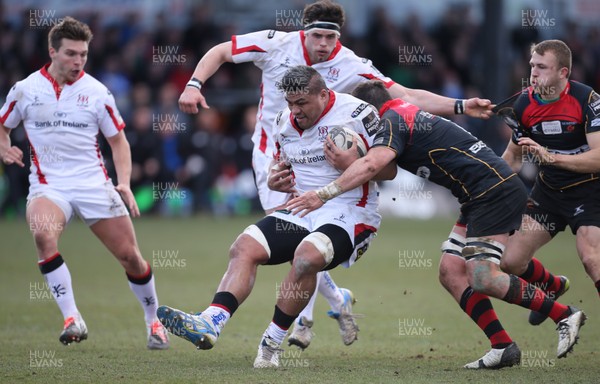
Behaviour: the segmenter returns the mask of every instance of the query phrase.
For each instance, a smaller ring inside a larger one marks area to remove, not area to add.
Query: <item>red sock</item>
[[[477,325],[486,335],[490,341],[492,348],[505,348],[513,342],[509,335],[502,326],[493,308],[488,296],[475,292],[470,286],[465,289],[461,297],[460,305],[463,310]]]
[[[561,287],[561,282],[559,277],[555,276],[547,270],[539,260],[535,258],[532,258],[528,265],[527,269],[520,277],[525,280],[546,292],[557,292]]]
[[[539,312],[548,316],[556,323],[572,314],[570,308],[551,299],[541,290],[514,275],[509,275],[510,279],[509,288],[507,293],[503,300],[510,303],[514,304]]]

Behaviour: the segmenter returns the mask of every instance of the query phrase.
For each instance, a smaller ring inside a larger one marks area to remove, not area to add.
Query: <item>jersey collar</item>
[[[547,101],[543,99],[538,95],[540,94],[536,94],[535,95],[533,86],[530,86],[530,100],[535,101],[536,104],[542,105],[551,104],[562,99],[562,98],[568,94],[569,94],[571,81],[568,81],[565,87],[561,93],[560,93],[558,98],[550,101]]]
[[[312,127],[316,126],[319,121],[330,111],[334,104],[336,99],[335,93],[331,90],[329,90],[329,100],[325,108],[321,114],[312,126]],[[300,135],[301,137],[304,130],[298,127],[298,126],[291,112],[290,113],[290,121],[292,125],[292,126]]]
[[[306,65],[311,66],[313,65],[311,61],[307,50],[305,44],[306,35],[305,37],[305,31],[302,30],[298,32],[300,36],[303,53],[306,63]],[[342,48],[342,45],[338,38],[338,40],[334,49],[329,56],[326,61],[332,60]]]
[[[404,100],[396,98],[396,99],[389,100],[382,105],[380,109],[379,114],[381,117],[388,110],[406,103]]]
[[[51,63],[47,63],[42,67],[40,71],[42,75],[50,81],[57,96],[57,99],[61,92],[61,89],[58,83],[51,75],[48,71],[48,69]],[[83,77],[85,73],[82,69],[79,76],[74,82],[68,81],[66,83],[67,85],[71,85],[82,77]]]

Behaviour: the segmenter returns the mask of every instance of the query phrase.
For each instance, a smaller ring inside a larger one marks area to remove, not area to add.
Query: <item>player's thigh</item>
[[[595,283],[600,279],[600,227],[596,226],[580,226],[577,231],[576,236],[576,247],[579,255],[589,276],[590,276]]]
[[[121,197],[110,180],[102,184],[91,186],[80,186],[72,189],[70,193],[72,206],[79,217],[90,227],[101,219],[110,219],[128,216],[129,214],[125,205]],[[131,223],[131,220],[119,220],[124,223],[128,222]]]
[[[277,211],[257,222],[255,225],[260,232],[253,235],[261,244],[262,242],[267,252],[269,258],[265,265],[275,265],[291,261],[294,257],[297,247],[310,232],[308,231],[309,224],[308,220],[282,211]]]
[[[120,216],[106,219],[100,219],[90,226],[91,230],[106,247],[110,252],[118,258],[131,257],[141,257],[137,244],[134,228],[131,220],[129,216]]]
[[[323,258],[324,265],[323,270],[330,270],[343,263],[349,261],[355,252],[354,243],[347,230],[344,228],[335,224],[326,224],[319,227],[315,232],[315,233],[320,235],[321,245],[319,248],[320,254]],[[323,247],[325,244],[327,248]]]
[[[73,213],[73,211],[66,196],[61,195],[61,193],[53,190],[46,186],[40,186],[40,188],[33,187],[28,197],[28,201],[26,211],[26,220],[30,231],[34,237],[37,247],[40,248],[56,247],[59,239]]]
[[[544,228],[547,228],[544,222],[540,223],[528,214],[524,215],[520,229],[510,236],[506,248],[502,257],[501,268],[505,271],[518,274],[523,273],[529,262],[537,251],[552,239],[551,233]]]

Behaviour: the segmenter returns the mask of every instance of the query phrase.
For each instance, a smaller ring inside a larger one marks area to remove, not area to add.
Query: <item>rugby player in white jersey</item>
[[[429,112],[441,115],[465,113],[473,117],[488,118],[491,114],[491,101],[475,98],[464,100],[457,100],[437,95],[427,91],[406,88],[381,74],[368,59],[361,58],[340,43],[340,32],[345,20],[343,7],[328,0],[313,3],[306,6],[303,13],[304,30],[286,33],[273,30],[266,30],[235,36],[229,41],[216,45],[202,57],[179,100],[180,109],[187,113],[199,113],[198,105],[208,109],[207,101],[201,92],[202,85],[226,62],[234,63],[253,62],[262,72],[261,94],[253,140],[253,166],[258,192],[263,209],[269,213],[284,205],[290,199],[290,194],[273,191],[267,187],[269,168],[275,149],[273,121],[277,113],[285,107],[285,101],[277,91],[277,84],[287,69],[297,65],[309,65],[316,69],[325,80],[328,87],[337,92],[350,93],[356,85],[374,78],[384,81],[393,97],[403,99]],[[348,345],[355,340],[358,329],[348,316],[351,316],[353,296],[349,290],[338,288],[327,272],[323,272],[318,281],[318,292],[324,295],[331,307],[330,316],[338,320],[343,341]],[[305,349],[312,339],[313,299],[298,318],[289,342]]]
[[[289,328],[308,302],[316,287],[317,275],[319,271],[332,269],[339,265],[350,266],[366,251],[380,224],[376,183],[368,182],[331,201],[323,211],[300,218],[283,209],[274,212],[244,230],[230,248],[228,267],[210,305],[202,313],[190,314],[165,306],[158,307],[158,317],[170,332],[193,343],[199,349],[209,349],[213,347],[227,322],[251,292],[259,265],[271,265],[292,262],[292,267],[278,288],[277,300],[272,320],[261,338],[253,367],[260,368],[278,367],[280,348]],[[295,188],[299,193],[324,185],[338,177],[342,173],[327,162],[324,152],[324,144],[330,130],[337,126],[344,126],[357,132],[368,148],[372,143],[379,120],[377,113],[371,106],[352,96],[329,90],[320,74],[311,66],[296,66],[286,72],[279,83],[289,107],[276,117],[278,131],[276,142],[279,154],[287,159],[295,176]],[[382,171],[381,177],[394,178],[396,168],[394,164]]]
[[[129,145],[123,131],[125,125],[116,107],[114,98],[105,86],[84,71],[92,33],[87,25],[67,16],[63,21],[52,28],[48,36],[50,63],[13,86],[0,113],[0,156],[5,165],[15,164],[23,167],[23,151],[11,144],[9,133],[22,122],[30,144],[31,171],[26,216],[37,250],[39,267],[64,317],[64,327],[59,339],[65,346],[88,338],[88,330],[75,302],[70,273],[58,248],[58,241],[67,224],[76,213],[123,266],[131,288],[144,310],[148,335],[147,348],[152,349],[166,349],[169,345],[166,331],[156,317],[158,303],[152,271],[149,263],[142,258],[127,207],[134,217],[139,216],[139,210],[130,188],[131,160]],[[111,147],[118,180],[116,188],[108,176],[98,144],[97,136],[101,131]]]

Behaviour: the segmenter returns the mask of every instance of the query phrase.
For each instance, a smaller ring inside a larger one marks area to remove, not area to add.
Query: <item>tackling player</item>
[[[519,228],[526,201],[526,191],[518,176],[482,142],[454,123],[423,111],[411,104],[399,99],[393,99],[380,81],[359,85],[352,94],[378,107],[382,119],[372,147],[366,156],[353,162],[337,180],[315,191],[311,191],[291,200],[286,207],[295,214],[306,215],[322,206],[326,207],[330,200],[373,178],[381,169],[394,162],[400,167],[449,189],[461,204],[461,212],[466,227],[458,231],[456,226],[443,249],[460,253],[466,262],[462,271],[457,270],[451,293],[457,300],[470,291],[469,297],[475,292],[495,297],[504,301],[541,312],[557,323],[559,334],[557,353],[559,358],[564,357],[573,348],[586,316],[581,310],[560,304],[549,297],[541,290],[514,275],[510,275],[501,271],[499,265],[510,234]],[[520,351],[513,341],[507,347],[466,366],[466,368],[484,368],[488,364],[494,364],[497,368],[517,364],[520,360]]]
[[[9,133],[23,121],[30,145],[31,169],[26,218],[33,236],[38,255],[38,265],[64,317],[64,328],[58,340],[66,345],[87,339],[88,333],[86,325],[75,303],[70,273],[58,248],[58,242],[67,224],[76,213],[123,266],[131,288],[144,310],[148,334],[147,348],[152,349],[166,349],[169,345],[166,331],[156,317],[158,303],[152,271],[149,264],[142,258],[127,207],[134,217],[139,216],[139,210],[130,188],[131,159],[129,145],[123,131],[125,125],[116,107],[114,98],[104,85],[83,71],[88,55],[88,46],[93,34],[87,25],[70,17],[66,18],[51,29],[48,36],[50,63],[13,86],[0,113],[0,157],[5,165],[16,164],[23,167],[23,152],[11,144]],[[118,180],[116,188],[109,178],[98,145],[97,136],[101,131],[111,147]]]
[[[198,113],[198,106],[209,108],[201,91],[203,84],[226,62],[240,63],[253,62],[262,72],[261,94],[253,140],[253,166],[258,192],[263,209],[269,213],[285,205],[291,195],[270,190],[267,185],[270,164],[276,151],[274,137],[275,129],[273,122],[278,112],[285,108],[285,101],[277,91],[277,86],[286,70],[297,65],[310,65],[321,74],[329,88],[337,92],[350,93],[356,85],[374,78],[383,80],[393,96],[402,98],[430,112],[445,115],[456,113],[465,113],[473,117],[486,118],[491,114],[491,101],[474,98],[467,100],[455,100],[422,90],[406,88],[381,74],[372,64],[370,60],[359,57],[340,43],[341,29],[345,21],[344,10],[340,5],[328,0],[323,0],[307,5],[304,10],[302,19],[305,24],[303,30],[288,33],[271,30],[265,30],[232,37],[231,41],[221,43],[210,49],[198,63],[191,79],[179,99],[180,110],[187,113]],[[318,291],[326,297],[332,309],[330,315],[338,319],[344,343],[351,344],[358,329],[355,324],[349,328],[344,328],[344,324],[350,325],[352,296],[350,291],[338,288],[326,272],[319,280]],[[310,344],[313,299],[300,316],[288,342],[305,348]]]

